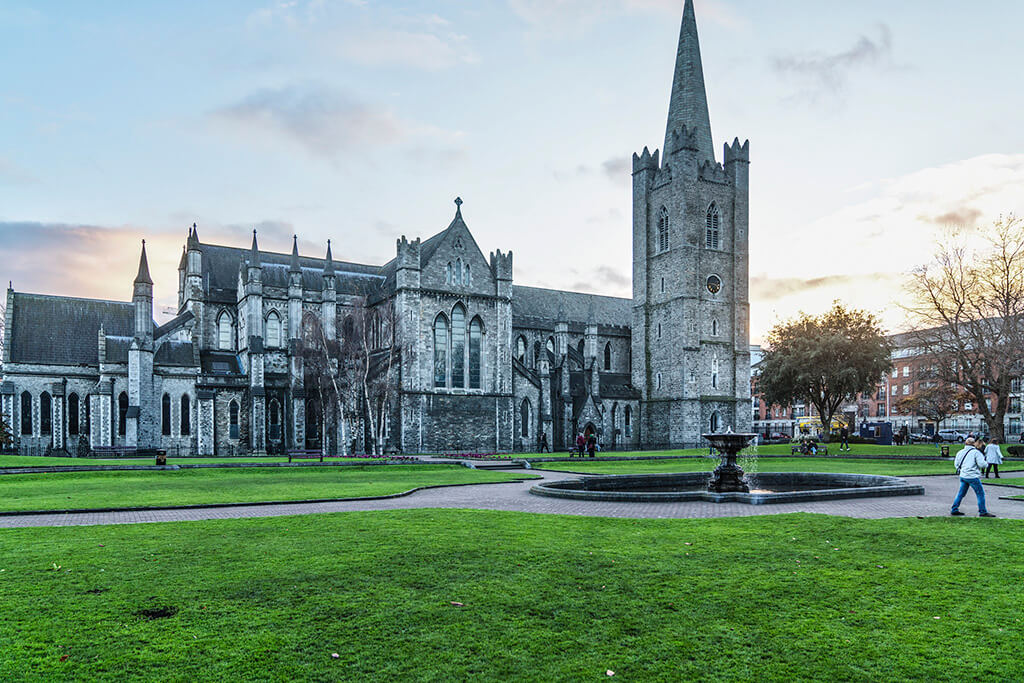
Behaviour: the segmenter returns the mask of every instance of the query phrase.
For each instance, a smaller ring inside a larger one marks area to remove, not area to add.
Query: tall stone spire
[[[142,247],[138,272],[133,284],[141,284],[152,285],[153,283],[149,272],[148,263],[145,247],[145,240],[142,240]]]
[[[297,235],[293,235],[293,246],[289,272],[294,273],[301,273],[301,269],[297,245]]]
[[[696,150],[698,163],[708,160],[714,161],[714,154],[709,115],[693,1],[685,0],[668,115],[665,144],[663,151],[663,157],[667,163],[677,147],[685,146]],[[684,126],[690,138],[680,135],[678,145],[674,142],[674,134],[681,133]]]

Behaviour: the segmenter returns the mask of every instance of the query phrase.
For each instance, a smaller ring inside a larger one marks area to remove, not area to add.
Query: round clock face
[[[722,286],[722,282],[720,278],[716,275],[712,275],[707,278],[706,285],[708,291],[712,294],[716,294],[720,291]]]

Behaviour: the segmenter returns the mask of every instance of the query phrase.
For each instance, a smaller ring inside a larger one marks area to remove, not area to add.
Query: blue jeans
[[[952,512],[957,512],[960,504],[964,497],[969,487],[973,489],[977,497],[979,514],[983,514],[987,512],[983,486],[980,478],[966,479],[960,477],[960,487],[952,505]]]

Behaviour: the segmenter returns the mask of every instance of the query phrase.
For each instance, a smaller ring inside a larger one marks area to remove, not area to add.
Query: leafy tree
[[[864,311],[846,308],[837,300],[830,310],[817,317],[802,313],[795,319],[777,324],[767,335],[768,348],[759,366],[757,383],[768,404],[790,405],[797,402],[807,402],[815,407],[823,425],[831,425],[833,418],[843,403],[854,399],[858,393],[867,393],[873,391],[880,377],[891,369],[890,347],[876,317]]]
[[[977,407],[991,434],[1002,441],[1004,419],[1009,406],[1012,380],[1022,375],[1024,354],[1024,222],[1011,215],[974,234],[956,233],[937,247],[931,262],[914,270],[909,281],[910,304],[907,309],[913,331],[910,336],[917,352],[935,357],[939,379],[952,386],[960,386]]]
[[[0,450],[9,448],[13,443],[14,438],[12,429],[3,418],[0,418]]]

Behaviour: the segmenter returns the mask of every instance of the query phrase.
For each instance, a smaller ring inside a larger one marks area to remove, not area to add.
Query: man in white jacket
[[[959,511],[959,506],[969,487],[973,489],[977,498],[980,517],[995,517],[995,515],[987,512],[986,507],[984,490],[981,481],[981,474],[986,465],[985,459],[981,451],[976,448],[974,439],[969,437],[965,441],[964,448],[957,453],[954,459],[954,464],[959,475],[960,487],[952,505],[951,515],[963,517],[964,513]]]

